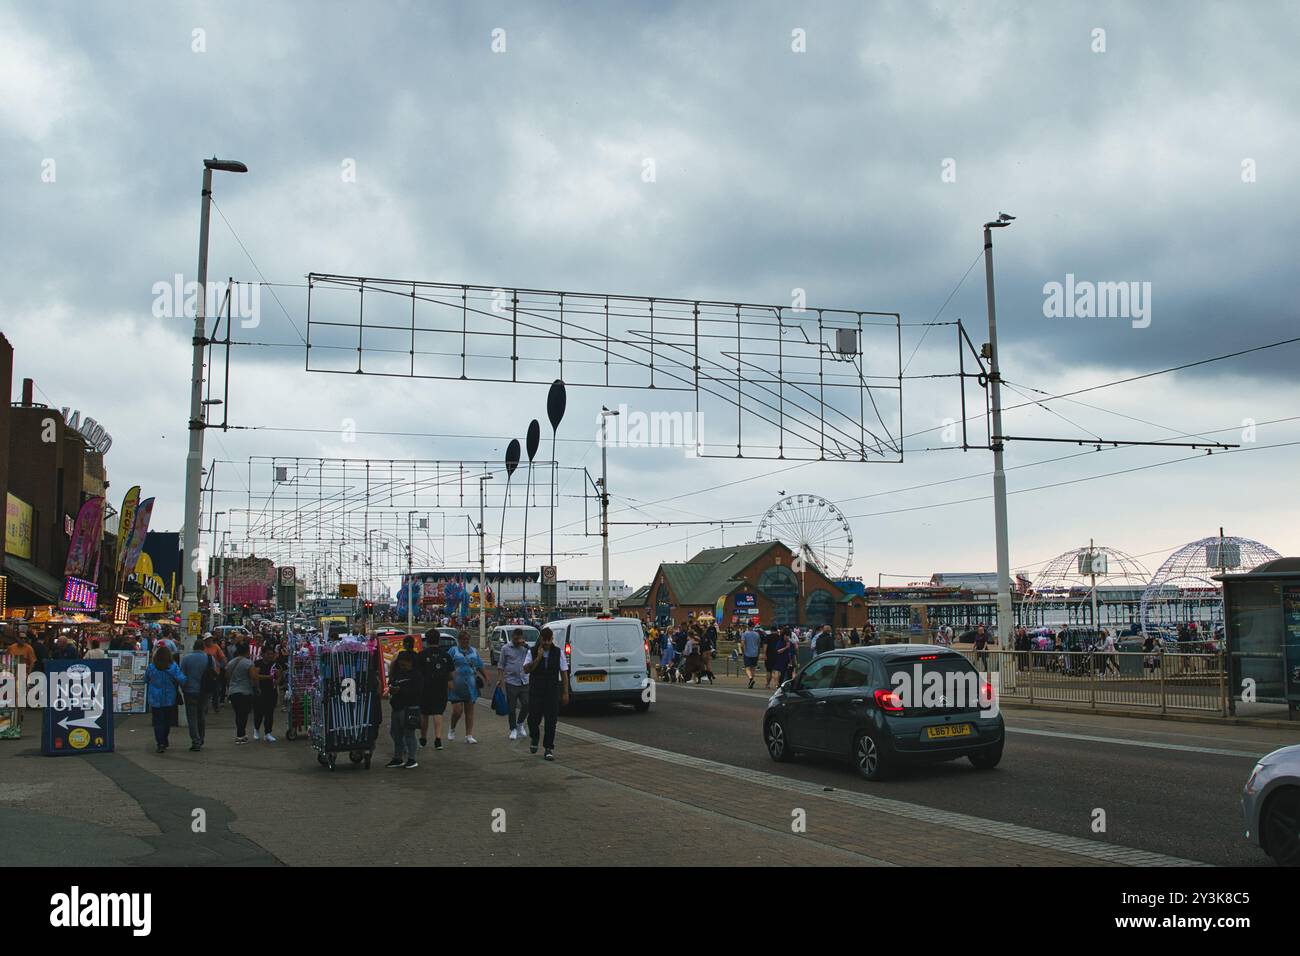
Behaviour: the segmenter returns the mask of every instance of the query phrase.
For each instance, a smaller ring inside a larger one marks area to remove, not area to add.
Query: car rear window
[[[943,654],[932,656],[896,657],[886,661],[886,679],[888,684],[900,693],[904,687],[912,693],[904,698],[904,706],[909,709],[920,707],[975,708],[980,707],[980,687],[979,674],[969,661],[957,654]]]

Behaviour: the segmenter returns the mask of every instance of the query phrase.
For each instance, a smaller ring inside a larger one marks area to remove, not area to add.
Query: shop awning
[[[9,579],[33,594],[40,603],[56,603],[62,598],[63,590],[62,582],[23,559],[8,555],[4,561],[5,572]],[[27,602],[17,600],[11,595],[9,602],[13,604],[22,604]]]

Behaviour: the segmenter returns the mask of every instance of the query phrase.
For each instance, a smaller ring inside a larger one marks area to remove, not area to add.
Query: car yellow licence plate
[[[576,679],[578,683],[601,682],[605,680],[605,674],[579,674]]]
[[[952,737],[968,736],[971,735],[972,729],[970,724],[957,724],[955,725],[947,725],[927,727],[925,735],[928,739],[940,739]]]

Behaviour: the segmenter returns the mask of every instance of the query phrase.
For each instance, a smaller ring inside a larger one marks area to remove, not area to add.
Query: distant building
[[[809,627],[827,624],[840,628],[861,627],[866,623],[866,598],[846,592],[811,563],[796,570],[794,553],[782,543],[773,541],[702,550],[688,561],[661,564],[649,585],[629,595],[619,606],[621,614],[634,614],[662,626],[706,616],[715,619],[720,608],[723,626],[754,620],[766,626],[788,625]]]

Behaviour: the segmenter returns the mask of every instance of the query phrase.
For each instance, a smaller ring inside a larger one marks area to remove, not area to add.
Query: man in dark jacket
[[[538,751],[539,733],[544,721],[544,758],[549,761],[554,760],[553,750],[559,706],[568,702],[568,662],[562,649],[555,645],[553,633],[549,627],[544,627],[531,650],[529,659],[522,668],[529,676],[529,704],[528,727],[530,739],[530,754]]]
[[[815,655],[819,655],[835,649],[835,645],[834,636],[830,625],[823,625],[814,641],[813,648]]]

